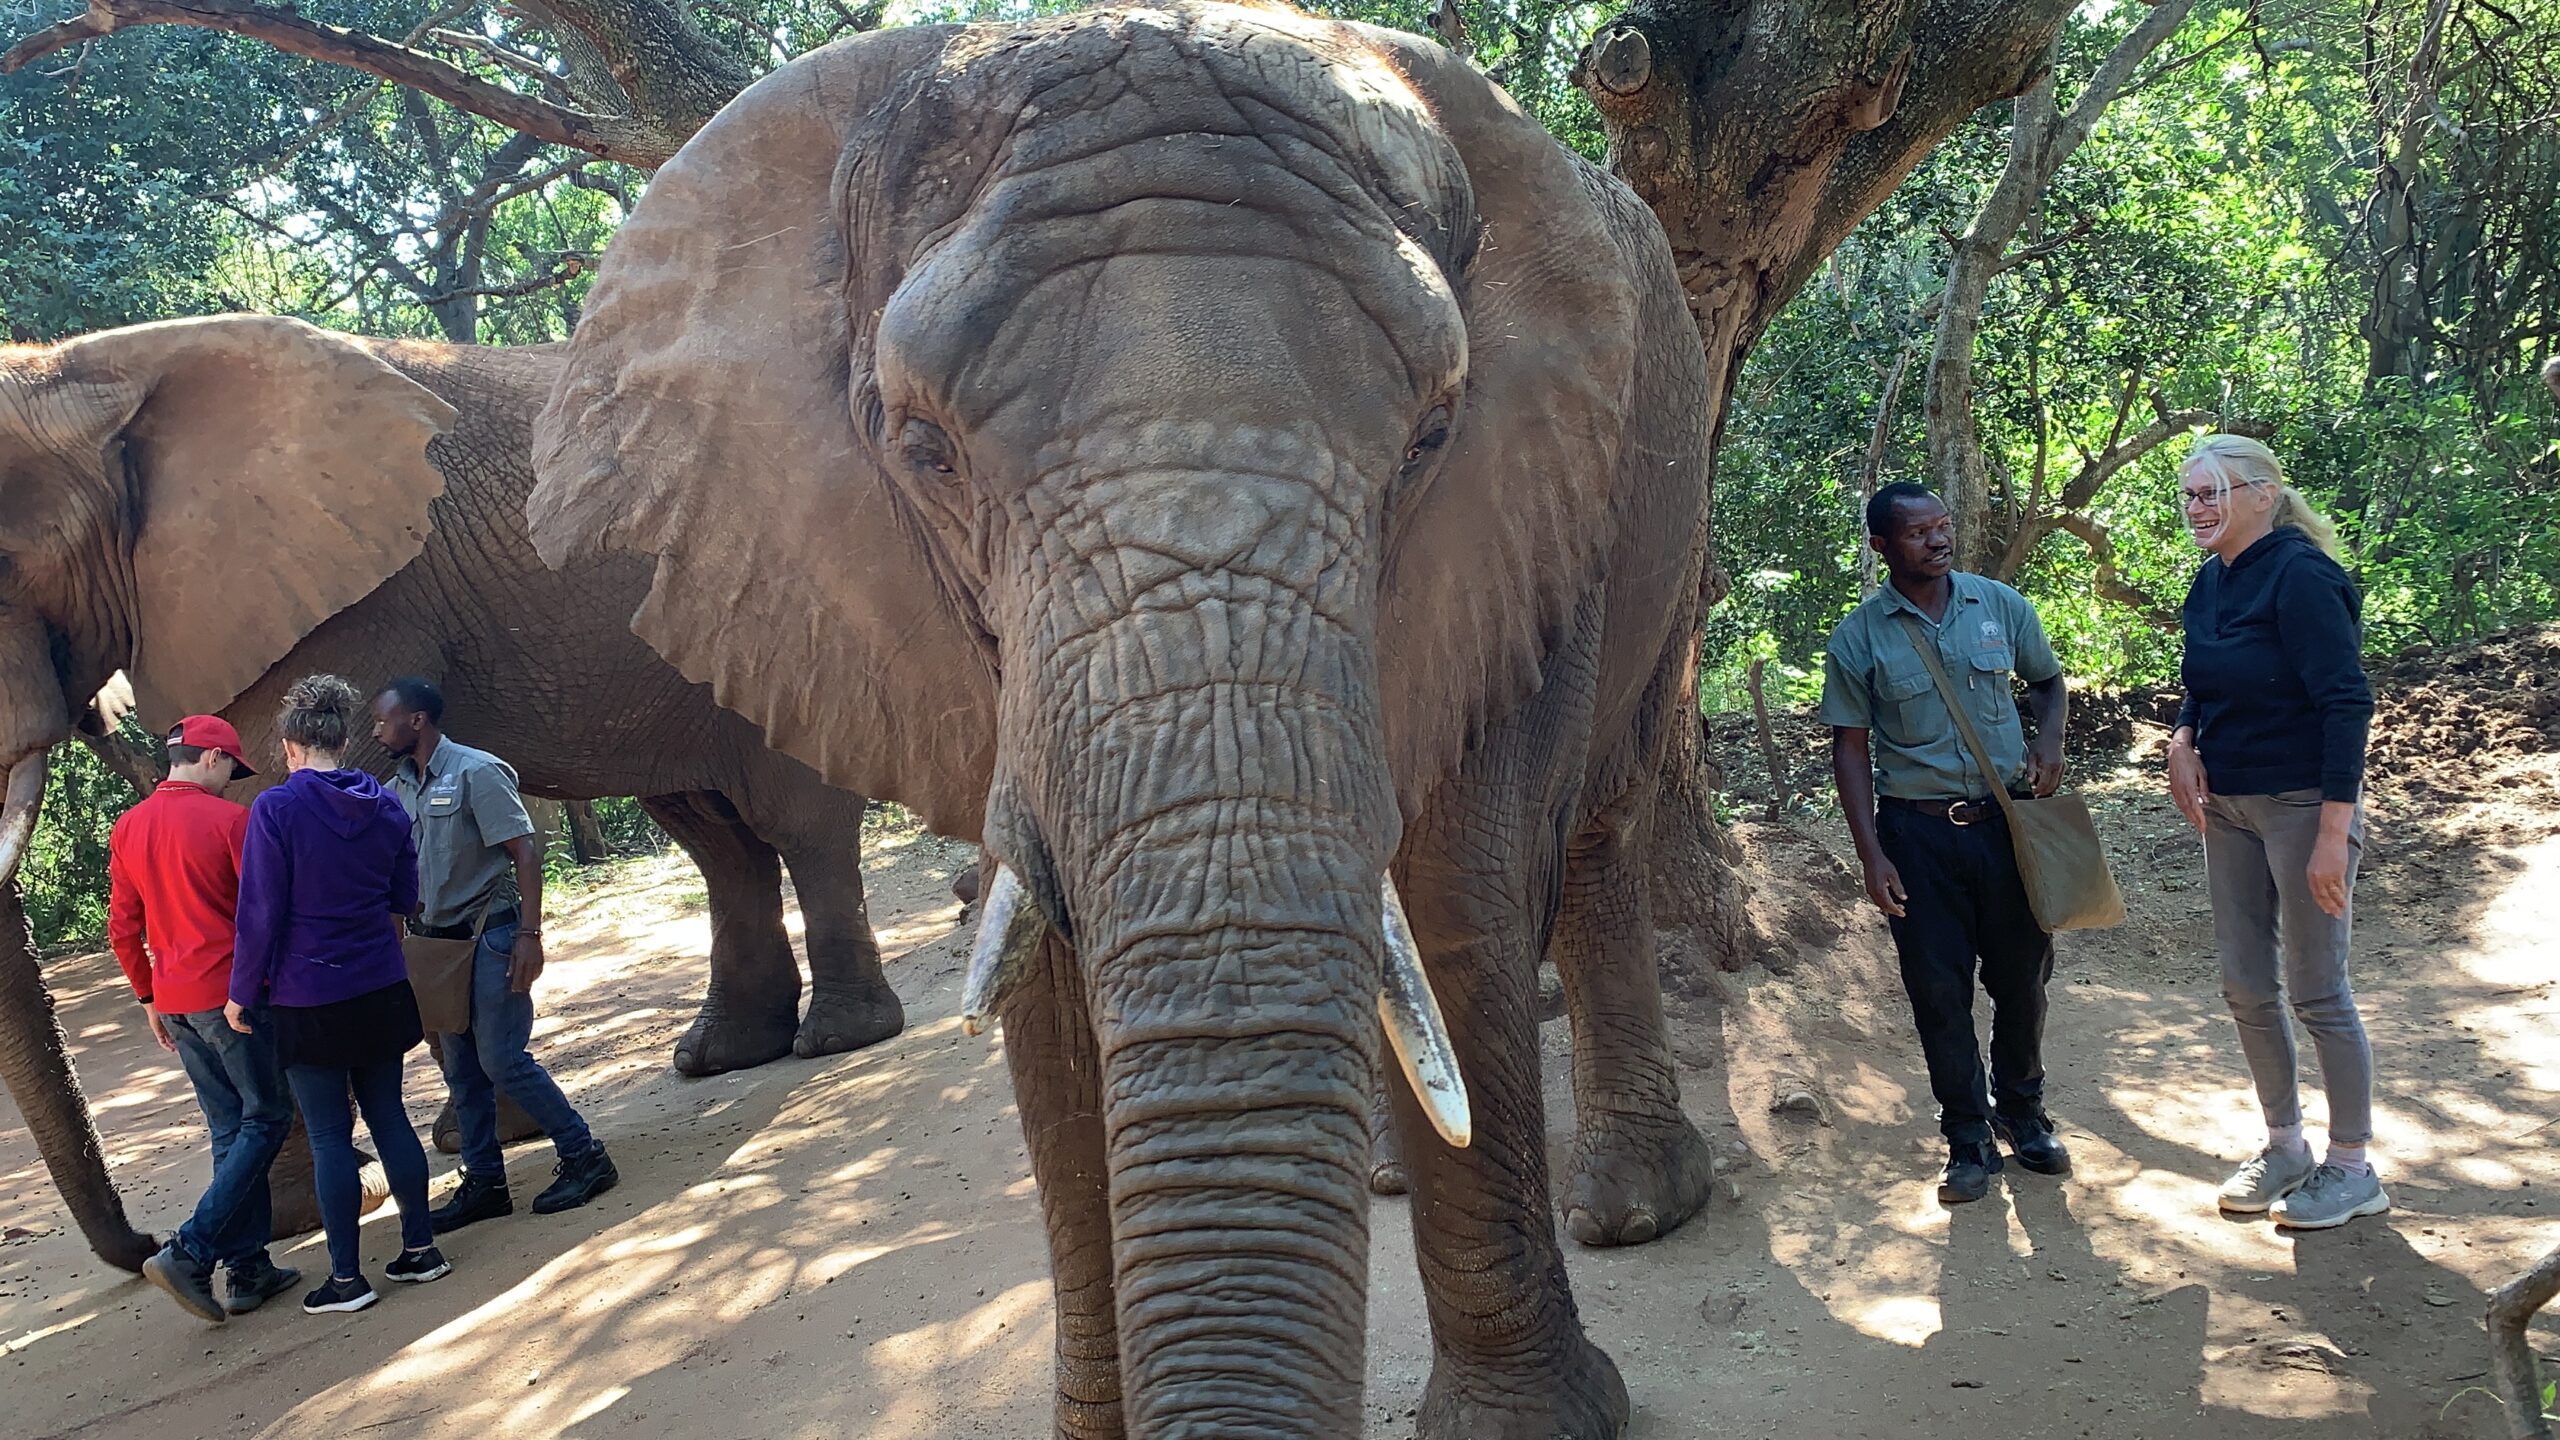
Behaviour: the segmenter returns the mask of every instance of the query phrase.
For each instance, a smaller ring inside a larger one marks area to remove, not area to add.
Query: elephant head
[[[1181,5],[1104,11],[1014,28],[909,28],[829,47],[761,80],[664,167],[610,252],[537,435],[532,530],[549,563],[612,548],[658,557],[636,631],[837,785],[906,802],[940,832],[981,838],[996,862],[970,1008],[999,1011],[1012,965],[1052,933],[1072,948],[1102,1098],[1120,1356],[1133,1434],[1164,1435],[1249,1412],[1273,1434],[1342,1435],[1357,1429],[1365,1337],[1367,1112],[1381,997],[1419,980],[1383,878],[1407,823],[1482,722],[1519,702],[1605,536],[1587,454],[1629,349],[1631,295],[1558,258],[1608,246],[1571,160],[1503,95],[1437,51],[1274,8]],[[1444,1130],[1464,1140],[1455,1077],[1412,1055]],[[1429,995],[1403,988],[1401,1052],[1435,1045]]]
[[[364,596],[419,553],[428,530],[427,507],[444,485],[425,448],[452,420],[451,407],[352,342],[291,319],[232,316],[141,325],[51,345],[0,347],[0,766],[9,775],[0,826],[0,890],[12,886],[42,799],[46,750],[69,736],[115,671],[127,673],[144,719],[156,725],[226,706],[324,619]],[[73,1212],[103,1256],[130,1269],[141,1262],[106,1175],[21,923],[5,924],[0,957],[0,1068]]]

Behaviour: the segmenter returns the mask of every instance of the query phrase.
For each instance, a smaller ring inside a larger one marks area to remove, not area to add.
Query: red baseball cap
[[[168,743],[185,745],[224,754],[231,758],[244,776],[254,776],[257,772],[246,762],[243,746],[235,727],[219,717],[208,715],[192,715],[184,718],[170,734]]]

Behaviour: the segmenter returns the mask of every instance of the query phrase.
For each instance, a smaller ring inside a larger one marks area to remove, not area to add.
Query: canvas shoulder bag
[[[438,938],[411,933],[404,922],[400,922],[403,954],[423,1028],[430,1033],[460,1034],[471,1029],[471,995],[476,954],[485,923],[495,899],[494,893],[473,916],[467,938]]]
[[[2034,916],[2047,932],[2113,927],[2126,916],[2122,896],[2108,866],[2090,812],[2080,796],[2062,793],[2043,799],[2013,798],[1932,645],[1906,614],[1906,634],[1930,672],[1942,698],[2007,819],[2014,854]]]

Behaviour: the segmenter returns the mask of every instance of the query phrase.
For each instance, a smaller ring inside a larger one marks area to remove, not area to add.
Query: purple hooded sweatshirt
[[[305,769],[258,796],[251,808],[242,857],[230,999],[248,1008],[268,1004],[312,1008],[379,990],[407,978],[395,916],[409,915],[418,906],[418,864],[411,822],[404,808],[367,773],[344,769],[324,772]]]

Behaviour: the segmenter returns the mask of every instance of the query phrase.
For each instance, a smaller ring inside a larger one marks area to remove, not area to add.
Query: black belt
[[[1885,796],[1879,798],[1879,805],[1904,809],[1944,820],[1956,826],[1967,826],[2002,817],[1998,801],[1990,797],[1961,800],[1923,800]]]
[[[514,906],[489,913],[477,931],[469,923],[437,927],[423,926],[411,921],[407,927],[410,934],[423,938],[454,940],[472,939],[487,931],[516,923],[520,912]]]

